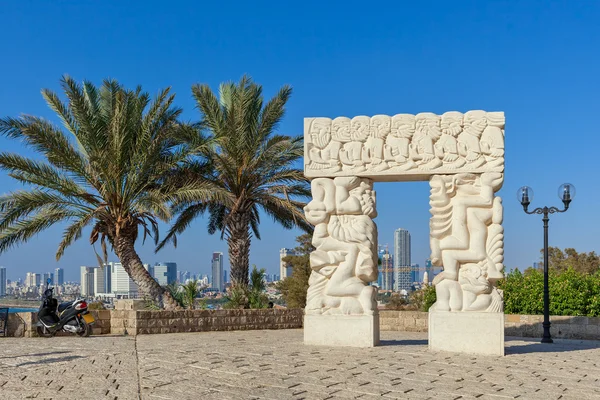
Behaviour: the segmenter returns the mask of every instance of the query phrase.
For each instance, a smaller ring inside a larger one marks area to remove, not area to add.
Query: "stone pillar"
[[[443,266],[443,271],[434,278],[437,300],[429,311],[429,348],[435,350],[456,351],[480,354],[504,355],[504,320],[502,291],[496,288],[496,282],[503,277],[503,209],[500,197],[493,195],[503,184],[503,172],[486,172],[481,174],[463,173],[452,175],[433,175],[430,181],[431,190],[430,199],[431,211],[430,230],[431,259],[434,266]]]
[[[377,227],[373,220],[376,216],[376,198],[371,179],[355,177],[315,178],[311,184],[313,199],[305,208],[306,219],[315,226],[313,244],[316,249],[310,256],[312,272],[310,276],[304,323],[304,339],[306,344],[370,347],[379,344],[379,319],[377,311],[376,289],[368,283],[377,280],[378,273],[377,256]]]

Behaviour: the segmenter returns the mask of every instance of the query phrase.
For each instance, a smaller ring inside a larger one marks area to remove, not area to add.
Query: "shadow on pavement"
[[[588,340],[556,339],[551,344],[541,343],[539,339],[512,337],[504,338],[506,343],[518,341],[522,344],[511,343],[510,346],[505,346],[505,355],[535,353],[550,353],[567,352],[587,350],[600,348],[600,341]]]
[[[422,345],[426,345],[428,344],[428,340],[424,339],[420,340],[381,340],[379,346],[401,346]]]
[[[71,361],[77,359],[84,358],[86,357],[80,356],[64,356],[66,357],[50,358],[41,360],[31,361],[23,363],[17,365],[15,366],[20,367],[28,365],[48,364],[60,362],[66,362]]]
[[[10,356],[0,356],[0,359],[8,359],[24,357],[38,357],[50,355],[64,354],[68,354],[72,352],[68,351],[59,351],[57,352],[38,353],[34,354],[22,354]]]

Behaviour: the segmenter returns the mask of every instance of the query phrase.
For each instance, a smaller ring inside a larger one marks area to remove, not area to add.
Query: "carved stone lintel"
[[[426,180],[433,174],[504,172],[504,113],[475,110],[463,113],[452,111],[439,116],[433,113],[399,114],[393,116],[377,115],[372,117],[358,116],[351,119],[346,117],[330,118],[305,118],[304,134],[305,140],[305,174],[308,178],[345,176],[352,175],[371,178],[375,180]]]

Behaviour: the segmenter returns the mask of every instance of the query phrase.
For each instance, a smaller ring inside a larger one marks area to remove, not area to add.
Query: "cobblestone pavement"
[[[505,357],[489,357],[427,352],[426,333],[382,332],[383,345],[372,349],[329,348],[302,345],[302,330],[265,331],[217,332],[138,336],[137,340],[130,337],[94,337],[86,339],[67,337],[48,339],[24,339],[0,338],[0,399],[40,398],[49,399],[256,399],[490,399],[600,399],[600,342],[557,340],[553,345],[543,345],[536,341],[508,338]]]

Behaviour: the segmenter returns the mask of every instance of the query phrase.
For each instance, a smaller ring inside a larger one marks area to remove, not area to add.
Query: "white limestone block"
[[[367,116],[329,118],[304,118],[305,174],[308,178],[350,176],[366,177],[375,181],[426,180],[434,174],[504,172],[504,113],[475,110],[464,113],[450,111],[440,116],[432,113],[386,115]]]
[[[504,356],[504,313],[468,312],[430,312],[428,329],[429,349],[433,351],[443,351],[496,356]]]
[[[304,318],[304,343],[308,345],[329,346],[366,347],[373,347],[378,345],[380,341],[379,315],[376,313],[372,315],[316,315],[306,314]]]

